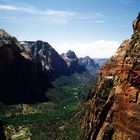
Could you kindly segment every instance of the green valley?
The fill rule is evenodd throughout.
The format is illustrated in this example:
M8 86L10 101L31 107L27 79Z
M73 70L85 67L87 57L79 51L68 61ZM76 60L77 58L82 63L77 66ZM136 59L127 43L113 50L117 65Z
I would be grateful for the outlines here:
M85 97L89 90L89 89L93 83L97 80L90 75L90 78L87 78L90 74L85 73L83 74L74 74L71 76L63 76L59 78L53 82L53 86L46 93L46 95L49 99L49 101L47 102L33 104L29 104L7 105L2 104L1 107L2 105L1 111L0 109L1 113L5 115L1 116L1 119L4 125L4 130L7 138L11 138L14 140L23 140L27 139L38 140L64 140L62 139L72 140L78 137L78 131L80 127L78 124L78 120L74 119L75 114L79 111L79 102ZM6 111L2 112L4 110Z

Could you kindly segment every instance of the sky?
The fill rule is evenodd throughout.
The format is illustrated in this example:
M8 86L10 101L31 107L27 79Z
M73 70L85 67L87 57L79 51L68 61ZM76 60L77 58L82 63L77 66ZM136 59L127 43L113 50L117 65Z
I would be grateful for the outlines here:
M42 40L49 43L55 49L60 53L64 53L69 50L74 50L78 57L90 56L92 58L107 58L112 56L115 52L123 40L130 38L133 32L132 27L132 22L137 16L140 11L140 0L0 0L0 27L6 31L11 35L17 37L17 39L21 41L28 40L34 41L38 40Z

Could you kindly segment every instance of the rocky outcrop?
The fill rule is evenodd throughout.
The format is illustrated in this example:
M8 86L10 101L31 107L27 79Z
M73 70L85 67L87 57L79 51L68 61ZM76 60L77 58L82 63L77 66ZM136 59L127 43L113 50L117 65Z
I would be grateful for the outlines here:
M73 51L70 50L66 53L61 54L61 56L67 64L69 69L70 73L75 73L76 72L81 73L85 71L86 71L86 70L85 66L81 65L79 65L78 61L78 57L76 55Z
M91 89L86 99L84 99L88 101L88 105L85 111L85 116L82 122L82 127L85 133L85 139L90 140L112 140L110 139L117 140L139 140L140 138L140 94L140 37L140 27L139 25L140 17L139 15L136 21L133 26L134 27L134 33L130 39L123 42L116 52L107 63L102 66L99 72L99 78L96 86Z
M52 47L51 45L46 42L40 41L34 41L36 42L30 41L24 41L26 42L21 42L22 45L29 50L33 57L36 62L41 62L41 63L43 67L43 69L48 71L49 70L51 74L51 79L53 80L63 75L69 75L70 73L68 69L68 67L64 60L61 57Z
M78 61L79 65L82 66L86 67L86 68L88 71L96 73L98 71L99 67L100 66L96 63L95 62L95 61L88 56L87 56L83 58L79 58Z
M35 62L34 60L28 51L22 46L20 44L16 38L11 36L3 30L0 30L0 101L1 101L8 104L12 104L24 102L25 103L32 103L38 101L42 101L47 100L46 95L45 97L45 92L50 85L48 72L43 70L41 63L42 62Z

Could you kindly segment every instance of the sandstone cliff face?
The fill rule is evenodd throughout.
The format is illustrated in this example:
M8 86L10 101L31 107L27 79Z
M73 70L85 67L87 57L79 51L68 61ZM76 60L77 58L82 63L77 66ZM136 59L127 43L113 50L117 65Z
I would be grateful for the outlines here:
M38 101L46 100L47 99L44 93L49 85L49 80L48 73L44 71L43 72L42 66L40 62L35 62L31 55L30 54L25 48L21 46L17 39L14 37L12 37L3 30L0 30L0 101L9 104L22 103L20 102L30 103Z
M97 85L93 88L92 88L87 97L86 100L88 100L88 106L85 111L85 115L82 127L85 129L85 139L92 140L111 140L109 139L118 140L140 140L140 17L139 15L136 21L135 21L133 26L134 28L134 33L130 39L123 42L114 55L105 65L103 65L99 72L99 79Z

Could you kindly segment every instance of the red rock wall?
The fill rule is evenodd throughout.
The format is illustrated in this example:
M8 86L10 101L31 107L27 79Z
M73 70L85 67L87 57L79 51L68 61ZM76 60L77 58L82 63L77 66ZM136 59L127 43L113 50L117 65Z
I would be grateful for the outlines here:
M85 131L85 136L87 140L108 140L112 139L117 140L140 140L140 29L139 25L140 21L140 15L135 22L135 28L134 33L131 38L131 39L124 41L118 49L116 53L111 58L100 70L99 75L99 79L97 84L90 92L87 98L88 102L88 106L85 111L85 115L86 114L84 119L83 124Z

